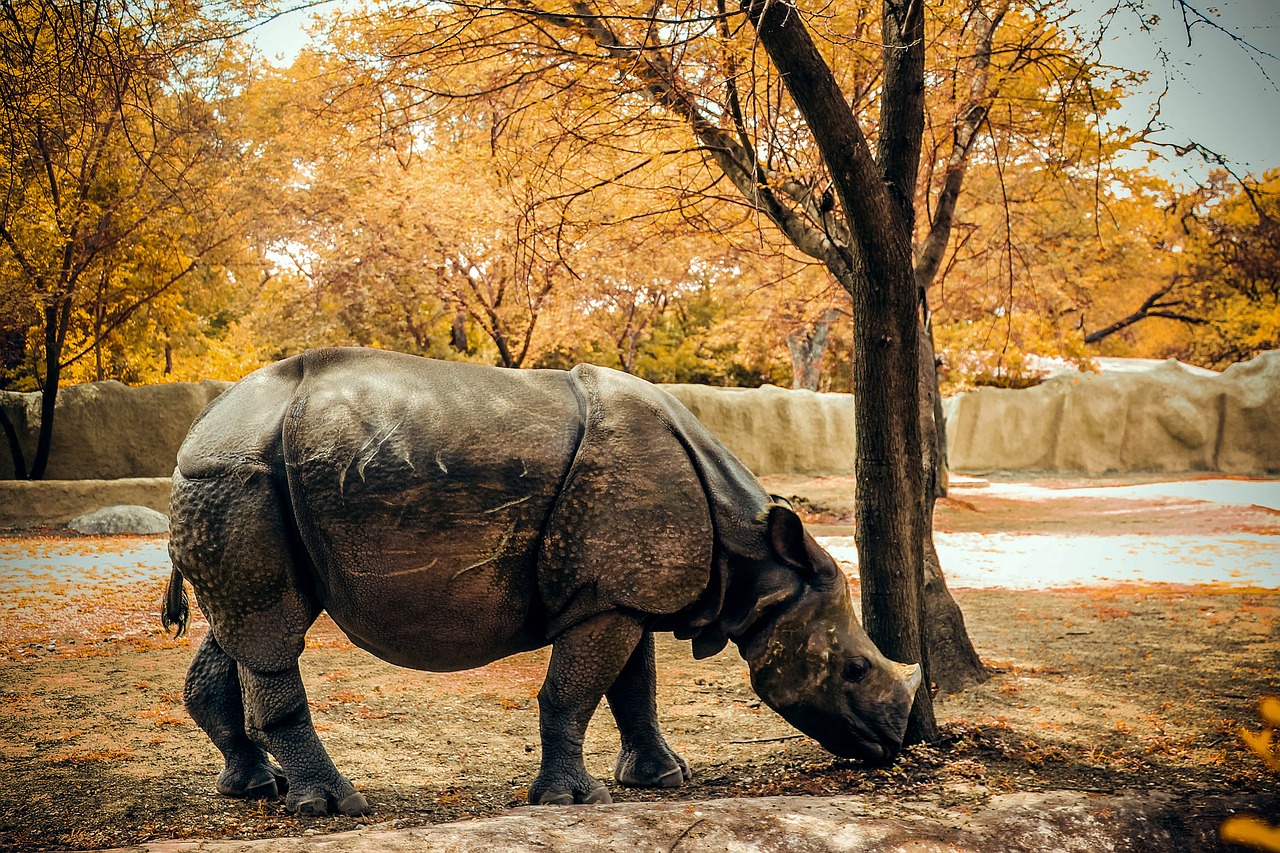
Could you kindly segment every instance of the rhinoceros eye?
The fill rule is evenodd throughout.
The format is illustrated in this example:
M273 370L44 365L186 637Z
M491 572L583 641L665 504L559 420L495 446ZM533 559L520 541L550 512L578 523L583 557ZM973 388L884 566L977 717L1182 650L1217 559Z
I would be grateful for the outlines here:
M860 657L855 657L845 662L843 669L842 675L845 680L851 683L856 683L861 681L871 669L870 663L866 658Z

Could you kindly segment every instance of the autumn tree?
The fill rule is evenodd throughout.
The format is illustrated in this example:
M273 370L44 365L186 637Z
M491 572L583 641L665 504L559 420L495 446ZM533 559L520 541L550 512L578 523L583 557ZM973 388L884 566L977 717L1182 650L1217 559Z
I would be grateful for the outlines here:
M439 6L408 12L393 6L368 21L384 86L411 79L410 91L450 101L501 100L504 112L541 128L525 162L585 157L598 164L590 179L580 180L574 198L616 184L665 190L640 202L673 211L724 241L739 245L764 222L800 253L823 265L845 290L851 288L848 219L821 151L788 90L788 81L760 51L762 41L737 10L705 2L636 8L623 4L551 4L520 2L501 7ZM1100 69L1063 22L1070 10L1062 3L1029 5L991 0L961 0L936 7L926 19L926 115L914 206L913 260L921 306L934 299L956 261L955 245L988 245L988 257L1014 258L1018 251L1008 219L989 218L975 242L973 222L956 214L980 202L1009 206L1060 184L1097 186L1102 177L1094 167L1124 142L1103 137L1096 116L1115 104L1125 75ZM880 18L870 6L855 5L822 10L817 44L873 144L878 145L886 97ZM950 689L983 673L966 640L956 656L937 646L940 681ZM814 354L824 314L816 312L789 328L797 355ZM1015 195L1003 174L1017 167L1040 182ZM645 184L645 170L666 175L654 162L670 164L681 178ZM940 432L936 405L926 407L926 433ZM534 123L532 117L554 103L550 121ZM968 179L975 165L985 179L972 190ZM1001 285L1001 267L989 281L988 294ZM931 374L934 360L926 354L918 364Z
M492 14L465 6L451 16L438 9L414 21L415 35L402 35L396 50L386 51L392 62L407 63L426 56L448 68L461 63L474 70L500 52L508 59L487 81L487 91L508 91L506 81L547 84L544 99L565 92L562 104L575 105L590 95L595 107L585 107L584 127L603 125L626 138L636 160L654 155L658 140L669 141L662 156L685 159L690 173L708 177L681 185L679 205L695 219L712 204L747 210L755 223L766 220L800 251L821 262L847 291L857 291L856 277L884 272L860 268L850 223L860 218L849 212L813 124L792 99L798 97L780 58L765 63L756 50L766 39L742 27L742 18L722 7L655 7L639 10L581 4L556 8L521 2ZM940 203L928 205L934 216L925 233L922 261L929 261L946 242L959 186L977 145L977 130L986 128L993 88L984 85L992 51L991 38L1008 7L967 4L952 29L957 43L978 45L961 54L978 58L958 63L953 78L965 81L952 122L956 132L933 147L946 166L936 170ZM878 39L881 22L862 7L834 13L823 21L824 51L840 57L839 67L852 104L877 141L890 128L914 138L916 130L893 123L899 93L889 96L887 71L895 67L896 48L878 56L864 47ZM1024 47L1010 52L1009 76L1029 68L1037 76L1059 49L1052 26L1030 27ZM895 177L895 196L909 185L912 198L892 202L897 215L915 210L916 172L908 180L886 162L883 168ZM905 148L876 142L881 155L919 163L919 139ZM980 677L980 665L971 654L946 669ZM564 144L610 143L579 128ZM530 22L518 53L506 50L521 20ZM464 93L437 77L436 88L454 98ZM601 119L601 102L609 106L608 121ZM680 142L681 134L692 135L695 146ZM870 428L868 447L881 438ZM877 565L877 555L868 554L867 566ZM918 361L931 372L932 358ZM879 617L869 612L867 621L874 626ZM880 413L868 396L868 410ZM920 413L933 418L933 406Z
M1259 179L1245 178L1242 183L1221 170L1213 172L1205 184L1188 192L1166 188L1159 208L1149 219L1153 225L1144 235L1151 274L1138 280L1146 287L1128 287L1121 300L1114 300L1086 333L1085 343L1110 346L1119 338L1129 339L1110 350L1123 352L1142 340L1144 348L1214 367L1222 367L1280 347L1280 170L1272 169Z
M1007 169L1003 178L1014 199L1007 205L976 202L966 216L972 236L950 253L947 272L938 285L933 305L940 344L948 352L950 388L962 389L976 383L1015 386L1039 381L1032 354L1055 354L1087 367L1093 355L1175 357L1209 366L1223 366L1275 345L1274 301L1268 282L1274 275L1275 173L1242 184L1220 171L1201 187L1183 189L1143 169L1111 167L1102 169L1103 189L1066 181L1038 195L1026 191L1041 184L1039 175L1024 176L1018 167ZM984 242L980 235L992 232L995 222L1007 223L1009 248Z
M40 431L29 469L8 423L4 424L19 476L42 477L49 459L58 387L68 369L91 358L96 376L104 376L103 343L150 312L164 309L165 298L221 261L234 234L227 209L206 204L207 192L220 180L220 146L204 67L174 45L194 36L201 21L194 7L162 8L112 0L78 0L74 2L0 3L0 122L6 143L0 154L6 181L0 209L0 280L4 289L6 336L36 339L36 355L6 365L6 382L32 368L42 394Z
M597 195L576 220L563 214L575 202L562 177L582 170L551 157L538 163L512 162L500 140L519 131L520 116L511 117L502 104L483 98L452 108L446 99L422 93L419 80L405 76L393 87L359 61L368 53L369 30L348 27L329 34L340 56L306 52L286 71L260 70L249 88L253 118L247 133L293 176L270 194L278 202L267 247L279 264L277 311L310 318L299 340L297 324L271 322L282 344L275 354L322 343L385 346L438 357L483 359L510 368L533 363L564 334L543 322L548 311L575 332L582 324L569 305L591 305L584 313L602 317L608 303L631 316L616 333L621 360L634 361L637 336L665 304L660 291L677 273L649 264L643 283L622 269L649 237L628 228L627 217ZM617 226L606 235L594 233L615 219Z

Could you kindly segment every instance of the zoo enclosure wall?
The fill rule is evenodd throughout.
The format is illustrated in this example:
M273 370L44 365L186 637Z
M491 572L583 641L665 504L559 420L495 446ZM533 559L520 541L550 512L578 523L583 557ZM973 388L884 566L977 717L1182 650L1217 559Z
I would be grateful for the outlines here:
M1280 353L1269 352L1210 377L1190 372L1172 360L1144 373L1062 374L1032 388L1017 390L984 388L945 400L950 468L964 472L1003 471L1088 474L1198 471L1253 475L1280 474ZM179 445L196 415L232 383L212 381L133 387L110 381L68 386L59 392L48 480L102 481L170 477ZM817 476L852 474L854 456L853 396L767 387L755 389L670 385L665 386L758 475L784 473ZM0 403L15 426L25 453L33 453L40 420L40 394L0 392ZM0 481L12 481L14 468L7 452L0 452Z

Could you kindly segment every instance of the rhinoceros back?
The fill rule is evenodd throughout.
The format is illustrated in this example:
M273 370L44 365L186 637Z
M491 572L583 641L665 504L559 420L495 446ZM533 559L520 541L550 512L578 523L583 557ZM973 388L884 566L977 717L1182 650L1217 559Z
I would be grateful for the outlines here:
M367 350L330 350L310 353L282 429L283 453L295 517L321 584L324 605L354 641L394 663L432 669L466 668L544 642L535 575L537 545L580 438L579 401L563 372L503 370Z
M723 583L711 583L716 536L735 554L758 546L757 517L768 498L750 475L673 397L636 378L585 365L573 371L516 371L359 349L315 350L256 372L219 398L194 426L179 456L174 493L191 533L174 535L192 546L180 549L196 592L227 609L250 609L262 588L277 596L285 575L269 578L268 560L251 556L257 578L227 576L238 570L214 554L244 526L262 527L258 516L280 514L268 527L296 578L302 595L325 609L358 645L400 665L439 670L471 667L546 642L580 620L616 607L659 616L685 612L704 598L717 611ZM239 553L260 554L264 549L243 542Z
M182 489L196 500L219 500L195 495L235 494L213 484L251 476L270 481L297 535L291 543L302 586L360 646L400 665L439 670L466 668L545 643L544 620L536 587L537 545L581 435L580 404L564 371L517 371L437 361L372 349L315 350L252 373L217 400L196 422L181 451L175 481L207 480L211 486ZM187 573L198 589L229 586L205 569ZM203 538L234 537L237 531L226 528Z
M280 443L282 424L296 388L302 378L303 357L297 356L255 371L212 402L195 421L177 455L177 473L190 481L219 475L245 465L259 466L283 473Z

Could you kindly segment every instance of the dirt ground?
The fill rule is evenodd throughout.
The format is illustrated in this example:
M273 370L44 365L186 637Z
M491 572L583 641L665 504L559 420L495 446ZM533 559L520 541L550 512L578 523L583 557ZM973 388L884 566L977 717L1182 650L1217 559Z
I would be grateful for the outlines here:
M1050 591L956 590L973 640L994 676L981 686L935 699L943 736L940 744L912 747L888 770L833 758L787 725L751 693L744 664L731 649L708 661L694 662L685 643L659 638L659 709L670 743L694 765L694 782L671 793L611 788L615 801L692 800L778 794L865 794L891 814L921 804L973 811L997 793L1066 789L1093 792L1159 788L1183 801L1190 831L1207 831L1220 817L1208 803L1233 794L1275 795L1279 781L1239 742L1239 727L1259 728L1254 707L1262 695L1280 693L1280 590L1272 588L1149 586ZM302 664L315 722L335 761L377 809L371 818L298 819L276 802L243 802L219 797L213 788L220 757L181 707L184 670L207 625L198 616L188 636L178 641L160 632L155 616L163 582L123 586L42 590L0 601L0 849L32 850L121 846L152 839L259 837L333 832L366 824L417 825L489 815L523 803L538 762L536 694L547 663L546 651L520 655L465 674L437 674L398 669L354 648L326 617L312 629ZM1280 536L1280 515L1263 508L1084 499L1030 505L959 491L939 505L936 529L1164 533L1245 532ZM766 484L780 494L797 494L811 520L836 533L848 527L847 482L776 479ZM618 737L604 708L591 728L586 746L588 769L610 783ZM83 550L110 549L117 540L84 539Z

